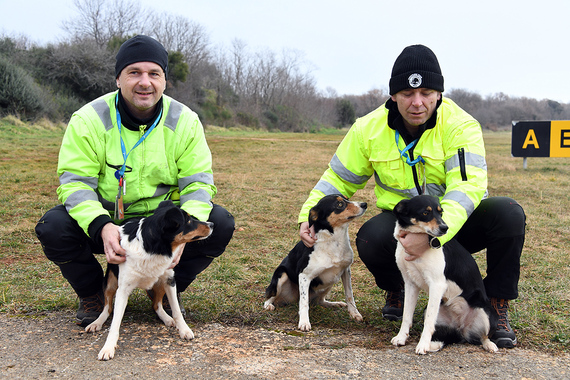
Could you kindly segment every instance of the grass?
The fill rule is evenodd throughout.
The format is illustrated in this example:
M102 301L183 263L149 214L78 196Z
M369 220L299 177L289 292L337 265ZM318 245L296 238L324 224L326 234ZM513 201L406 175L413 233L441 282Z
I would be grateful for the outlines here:
M206 134L213 154L215 179L219 192L214 201L234 213L237 229L227 251L202 273L183 296L183 303L190 314L188 320L191 324L213 322L240 325L255 325L273 329L275 325L290 326L289 333L296 334L297 314L296 304L265 313L262 306L264 291L276 266L298 240L297 215L302 204L326 167L344 133L293 134L230 130L208 128ZM524 208L527 215L527 233L521 266L520 297L510 305L511 326L516 329L520 347L556 352L570 352L570 266L568 262L570 242L570 166L567 158L530 158L526 171L522 167L522 158L510 157L510 132L490 132L485 134L489 175L489 193L514 197ZM30 125L13 118L0 119L0 295L0 312L35 317L45 312L60 310L74 314L77 304L76 297L55 266L45 258L34 232L35 222L49 209L58 203L55 192L58 185L56 174L57 155L64 127L45 123ZM384 294L375 285L372 277L356 254L352 272L354 290L358 307L365 319L364 323L353 322L346 311L313 307L310 312L313 328L367 332L370 339L365 343L369 347L386 347L399 328L399 323L383 321L380 310L384 303ZM143 291L137 291L131 298L127 318L153 318ZM371 183L353 198L376 204ZM372 206L364 216L351 225L350 233L353 238L359 226L378 212ZM345 298L339 283L333 289L330 298L337 301ZM417 340L421 327L418 315L412 335ZM484 272L484 254L475 254L476 258ZM425 301L425 295L418 308L419 314Z

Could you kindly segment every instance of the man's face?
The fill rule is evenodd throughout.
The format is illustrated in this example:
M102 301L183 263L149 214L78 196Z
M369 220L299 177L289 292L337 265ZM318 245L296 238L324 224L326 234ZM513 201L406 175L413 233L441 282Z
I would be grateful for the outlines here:
M408 129L410 128L414 129L428 121L435 111L437 103L441 97L441 93L435 90L424 88L419 88L415 89L406 89L392 95L392 100L397 103L398 109L404 120L404 124Z
M164 72L160 65L152 62L138 62L127 66L122 70L117 79L117 85L120 89L130 111L137 118L144 119L152 116L156 105L163 93L166 87L166 81Z

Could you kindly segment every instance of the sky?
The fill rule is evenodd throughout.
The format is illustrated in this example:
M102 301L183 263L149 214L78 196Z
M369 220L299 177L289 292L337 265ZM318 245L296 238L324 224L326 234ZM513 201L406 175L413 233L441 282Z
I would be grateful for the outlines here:
M281 0L139 0L145 10L181 15L204 26L214 46L229 47L235 38L245 42L252 51L271 50L277 53L292 49L302 53L320 90L333 89L340 95L361 95L373 89L381 89L387 92L390 75L394 61L405 47L414 44L423 44L431 48L438 57L445 81L445 90L463 89L485 97L502 92L508 96L555 100L564 103L570 103L570 89L565 88L565 79L570 77L570 58L568 16L570 12L570 0L479 0L475 1L449 0L418 1L414 0ZM72 0L0 0L0 35L23 35L40 44L55 43L67 36L61 25L78 14Z

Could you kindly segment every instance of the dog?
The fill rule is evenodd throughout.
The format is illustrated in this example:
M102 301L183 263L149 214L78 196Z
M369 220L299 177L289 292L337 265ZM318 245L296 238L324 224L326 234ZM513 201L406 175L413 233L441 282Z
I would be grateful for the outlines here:
M425 312L423 330L415 351L418 355L437 351L447 344L466 341L475 344L481 344L484 349L494 354L499 349L489 338L497 323L498 316L486 294L482 278L477 265L471 254L453 239L438 249L429 248L421 257L409 262L405 259L407 255L399 239L400 233L404 231L412 233L426 233L432 237L443 236L449 228L442 219L442 209L436 197L422 195L398 202L393 211L397 221L393 236L397 239L396 261L404 279L405 289L403 317L400 331L391 341L394 346L405 345L411 325L420 288L427 291L429 299Z
M213 230L213 223L199 221L169 201L162 201L152 216L144 218L131 218L120 227L120 244L126 251L126 261L120 264L108 264L104 287L105 303L103 311L97 319L84 329L88 332L99 331L111 313L113 299L116 293L115 308L107 340L98 355L98 360L108 360L114 357L119 335L120 326L129 296L135 288L152 289L153 297L153 307L160 319L169 327L176 326L182 339L193 339L194 335L183 318L177 296L173 269L169 269L174 259L178 259L182 254L185 243L204 239L210 236ZM172 317L167 314L162 305L162 300L165 293L171 306Z
M363 320L355 304L352 288L350 267L353 261L354 254L350 244L348 232L349 222L364 214L367 207L366 203L348 201L346 197L339 195L326 195L310 211L308 220L310 226L314 226L316 241L313 247L306 247L302 241L298 242L277 268L272 277L270 284L266 289L264 308L268 310L274 310L276 305L282 305L299 301L299 319L298 328L302 331L311 331L309 316L309 302L313 301L325 307L347 307L351 317L357 321ZM342 302L330 302L325 299L332 287L338 280L342 280L346 299L346 303Z

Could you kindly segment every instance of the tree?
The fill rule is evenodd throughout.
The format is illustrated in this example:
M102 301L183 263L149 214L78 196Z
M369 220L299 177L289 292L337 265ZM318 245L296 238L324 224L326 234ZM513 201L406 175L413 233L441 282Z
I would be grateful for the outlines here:
M353 124L355 120L355 112L353 104L347 99L338 99L336 105L337 120L341 127Z

